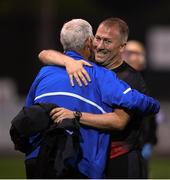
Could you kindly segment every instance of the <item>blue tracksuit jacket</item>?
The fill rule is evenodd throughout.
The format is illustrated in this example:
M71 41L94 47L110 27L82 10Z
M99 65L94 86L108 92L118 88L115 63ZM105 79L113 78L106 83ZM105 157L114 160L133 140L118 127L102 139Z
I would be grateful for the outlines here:
M119 106L138 111L144 113L154 113L158 112L159 108L159 103L152 98L139 93L139 92L130 88L126 83L122 81L117 79L116 74L102 67L93 64L93 67L85 67L90 76L93 81L86 87L79 87L75 81L75 85L73 88L71 85L67 74L65 68L57 66L44 66L40 71L33 83L26 100L26 105L29 106L36 103L53 103L57 105L74 111L78 110L82 112L87 112L97 114L112 112L114 106ZM80 144L83 154L83 158L78 165L79 170L84 174L90 178L103 178L108 146L109 142L109 134L101 130L97 130L93 128L82 126L80 130L81 136L81 140ZM83 58L77 53L73 51L67 51L66 55L78 60ZM27 159L32 158L37 156L39 151L39 147L37 147L35 151L30 154L26 156Z

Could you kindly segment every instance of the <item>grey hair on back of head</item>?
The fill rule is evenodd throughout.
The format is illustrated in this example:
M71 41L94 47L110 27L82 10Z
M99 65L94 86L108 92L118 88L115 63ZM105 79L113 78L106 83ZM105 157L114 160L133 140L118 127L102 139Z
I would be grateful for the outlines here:
M60 33L60 41L65 51L66 50L72 50L77 51L83 49L86 41L88 38L92 38L93 36L93 31L92 27L86 20L80 19L71 19L73 20L69 21L63 25L63 26Z

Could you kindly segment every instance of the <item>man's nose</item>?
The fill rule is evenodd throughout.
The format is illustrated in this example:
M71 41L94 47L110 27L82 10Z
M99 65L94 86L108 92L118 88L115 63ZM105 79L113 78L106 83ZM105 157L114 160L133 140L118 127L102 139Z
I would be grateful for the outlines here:
M97 45L97 49L104 49L104 43L102 39Z

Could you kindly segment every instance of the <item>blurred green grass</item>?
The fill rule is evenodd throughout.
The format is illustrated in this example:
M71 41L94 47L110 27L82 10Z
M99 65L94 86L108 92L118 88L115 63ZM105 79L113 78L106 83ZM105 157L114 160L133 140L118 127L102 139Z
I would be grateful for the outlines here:
M0 155L0 179L24 179L26 178L25 174L24 163L24 157L20 156L14 156ZM150 178L155 179L170 179L170 157L166 156L159 157L155 156L154 156L151 161L150 166Z
M152 157L150 164L150 177L148 178L159 179L170 179L170 156L156 156Z
M20 156L4 155L0 155L0 179L24 179L26 178L25 174L24 157L23 157L19 155Z

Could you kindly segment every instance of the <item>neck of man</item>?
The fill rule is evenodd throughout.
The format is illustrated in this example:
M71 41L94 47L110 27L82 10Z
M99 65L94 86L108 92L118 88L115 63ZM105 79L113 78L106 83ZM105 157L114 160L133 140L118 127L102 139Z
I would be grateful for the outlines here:
M89 58L89 54L83 49L84 50L79 50L77 51L83 58L88 59Z
M111 62L110 60L110 63L105 66L105 68L112 70L120 66L123 62L122 58L120 57L122 56L117 56L113 58Z

